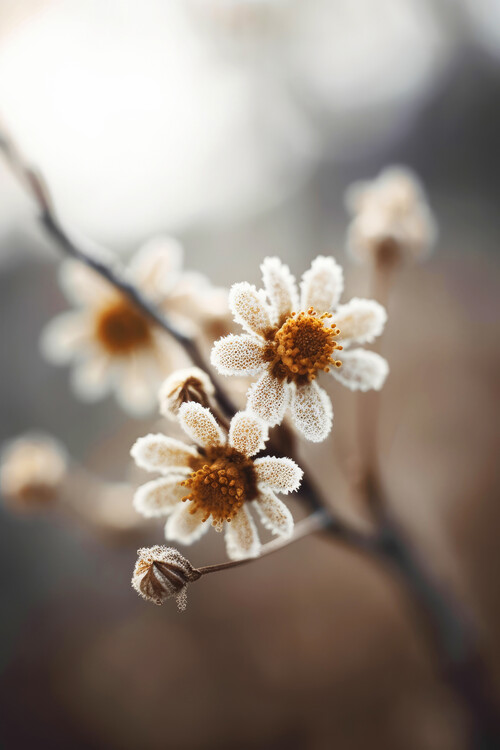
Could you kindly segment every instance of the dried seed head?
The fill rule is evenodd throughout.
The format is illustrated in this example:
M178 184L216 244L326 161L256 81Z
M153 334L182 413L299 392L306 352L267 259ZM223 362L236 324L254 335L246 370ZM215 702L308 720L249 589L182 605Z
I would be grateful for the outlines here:
M188 584L197 580L201 577L201 573L191 565L187 559L183 557L179 551L174 548L156 545L149 548L142 548L138 550L138 559L136 563L132 579L132 586L141 597L158 605L162 605L169 597L176 597L178 609L184 611L187 601L187 594L186 589Z
M22 436L6 446L2 454L0 465L0 491L5 498L18 508L30 508L44 505L54 500L57 492L66 473L67 467L67 460L65 452L61 445L45 434Z
M205 406L209 406L209 397L214 394L214 387L208 375L202 370L196 367L192 367L176 371L163 382L159 392L159 396L160 412L166 417L170 419L177 419L178 412L183 403L195 402Z

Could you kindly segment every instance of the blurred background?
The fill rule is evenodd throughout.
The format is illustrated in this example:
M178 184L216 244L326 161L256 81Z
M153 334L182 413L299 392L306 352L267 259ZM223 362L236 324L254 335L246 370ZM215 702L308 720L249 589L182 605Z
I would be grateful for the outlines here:
M345 253L345 190L356 179L374 177L384 166L399 162L414 168L426 187L440 230L436 253L423 265L401 269L391 293L383 351L392 369L382 395L379 452L387 498L407 532L443 584L450 585L476 618L491 675L500 692L499 504L498 435L500 176L500 6L497 0L253 0L62 0L0 0L0 116L22 149L45 175L61 218L76 230L127 258L152 234L173 233L185 245L186 267L206 273L217 286L244 280L259 284L259 263L267 254L279 255L299 276L318 253L331 254L346 268L348 296L368 293L367 269L352 265ZM1 506L0 743L5 748L305 748L443 750L465 747L464 716L438 677L425 637L398 581L385 570L324 538L307 539L271 558L205 580L191 587L187 612L179 615L174 604L158 608L140 600L128 585L139 547L163 542L162 523L107 535L58 512L20 513ZM38 340L43 325L68 306L57 284L58 253L37 224L35 208L0 161L1 442L33 429L46 431L60 440L74 460L110 482L129 477L129 448L138 436L169 425L156 419L128 419L111 398L89 407L72 396L67 368L53 368L40 357ZM355 396L334 383L329 386L335 413L334 436L319 446L301 445L301 455L337 510L351 517L359 510L349 505L343 475L352 445ZM224 559L222 538L211 533L187 554L195 566ZM296 519L305 513L296 500L291 504Z

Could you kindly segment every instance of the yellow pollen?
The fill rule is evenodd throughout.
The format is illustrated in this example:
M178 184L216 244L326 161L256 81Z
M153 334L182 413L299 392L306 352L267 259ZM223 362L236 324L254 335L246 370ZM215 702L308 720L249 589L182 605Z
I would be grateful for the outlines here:
M281 380L294 381L300 385L310 382L316 378L318 371L328 372L331 366L340 367L341 361L335 359L333 355L336 350L342 350L342 346L334 340L340 335L340 330L331 322L332 314L327 312L319 316L313 308L309 308L307 312L291 313L282 326L275 332L273 340L269 342L265 352L265 358L270 364L270 368L273 375Z
M103 346L112 354L126 354L137 348L148 345L151 341L151 330L150 325L146 318L140 313L126 300L122 299L103 309L99 312L96 322L96 336Z
M212 517L212 524L217 530L221 530L224 521L230 522L245 502L254 499L257 495L257 486L253 462L245 456L234 449L227 446L209 449L206 456L198 461L198 467L180 484L189 490L189 494L182 498L183 501L191 501L192 505L189 511L193 514L200 510L204 512L203 523Z

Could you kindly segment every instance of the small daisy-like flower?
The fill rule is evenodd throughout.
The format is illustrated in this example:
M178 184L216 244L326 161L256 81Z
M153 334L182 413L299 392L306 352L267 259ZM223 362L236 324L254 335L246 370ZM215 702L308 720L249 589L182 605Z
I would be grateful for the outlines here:
M67 456L62 446L48 435L40 434L28 435L19 437L7 444L2 451L0 463L0 491L4 498L19 510L44 506L54 500L66 475L67 469Z
M300 302L296 283L288 268L277 258L266 258L261 266L265 290L260 291L246 282L236 284L231 288L229 300L235 319L249 333L242 335L230 335L217 341L212 350L211 362L222 375L261 375L248 392L247 407L271 426L280 424L288 408L296 427L309 441L324 441L331 429L333 414L329 397L316 381L319 371L331 372L335 378L352 390L381 389L388 372L387 362L377 354L355 346L372 342L383 330L386 319L385 309L373 300L354 298L346 304L338 305L343 286L342 269L333 258L318 256L302 278Z
M162 605L169 597L175 597L179 610L185 610L187 602L187 585L199 579L201 575L177 549L157 545L149 548L142 548L138 550L138 559L136 563L132 579L132 586L141 597L158 605Z
M168 371L187 362L181 348L109 283L92 270L76 261L66 261L61 268L60 282L66 295L77 309L61 314L51 321L42 334L41 344L44 355L55 364L73 363L72 383L75 391L83 400L94 401L100 399L113 389L121 406L131 414L147 413L155 404L159 385ZM156 238L142 247L132 259L126 271L127 277L170 316L175 323L191 334L196 334L196 327L186 317L186 297L201 286L205 295L207 284L197 275L181 272L182 260L182 248L174 239Z
M346 196L346 204L353 217L348 233L348 248L353 257L361 261L371 260L383 265L391 265L403 258L417 260L426 258L435 243L437 233L436 224L426 198L424 190L416 175L406 168L392 167L384 170L374 181L359 182L352 185L348 190Z
M186 433L198 446L189 446L175 439L159 434L151 434L137 440L130 453L141 468L162 473L164 477L149 482L138 489L134 501L136 509L146 517L169 516L165 528L166 538L188 545L200 538L212 524L219 531L225 528L225 539L228 556L233 559L258 556L261 545L250 510L251 505L257 513L263 525L277 535L288 537L293 533L293 519L286 505L276 497L275 492L288 493L298 489L303 472L290 458L253 457L266 446L267 428L264 422L256 416L247 412L239 412L231 419L228 437L208 409L197 403L184 403L179 410L179 422Z

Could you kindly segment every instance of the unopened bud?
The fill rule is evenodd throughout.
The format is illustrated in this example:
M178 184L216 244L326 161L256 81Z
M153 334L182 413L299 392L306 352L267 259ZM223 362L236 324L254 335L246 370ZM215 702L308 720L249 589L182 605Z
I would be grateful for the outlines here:
M165 416L171 419L176 419L179 409L183 403L192 402L200 403L203 406L209 406L209 397L214 394L214 387L208 375L202 369L195 367L188 368L176 371L165 380L160 389L159 394L160 412Z
M201 573L191 565L187 559L183 557L179 551L174 548L157 545L149 548L138 549L138 558L132 579L132 585L139 595L157 605L163 604L168 598L175 597L179 610L184 610L187 602L187 584L197 580L201 577Z
M67 467L67 461L65 452L61 445L46 434L21 436L10 443L3 449L0 465L0 490L3 497L15 507L25 509L44 505L54 500L66 473Z

